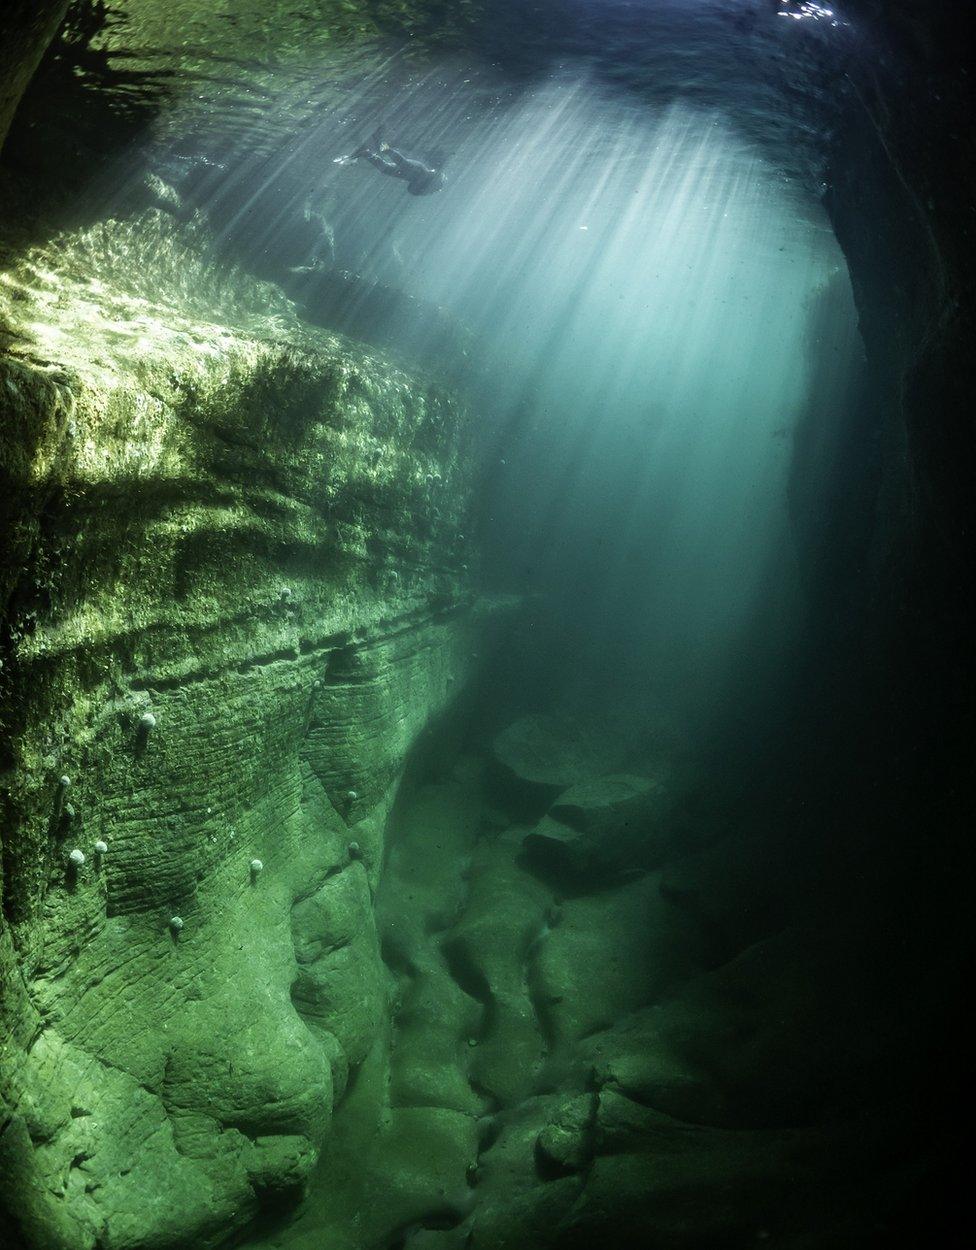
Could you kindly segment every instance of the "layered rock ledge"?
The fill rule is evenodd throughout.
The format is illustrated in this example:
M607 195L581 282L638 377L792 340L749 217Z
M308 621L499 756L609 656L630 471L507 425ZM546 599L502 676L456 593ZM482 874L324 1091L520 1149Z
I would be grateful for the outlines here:
M461 533L472 473L465 414L451 394L339 338L304 326L279 290L219 267L195 230L154 212L57 239L10 262L0 280L0 405L3 409L2 590L10 625L3 642L3 878L0 1186L30 1247L214 1246L301 1191L350 1074L381 1029L388 1003L372 908L386 819L407 753L432 718L448 710L478 661L492 611L470 593Z

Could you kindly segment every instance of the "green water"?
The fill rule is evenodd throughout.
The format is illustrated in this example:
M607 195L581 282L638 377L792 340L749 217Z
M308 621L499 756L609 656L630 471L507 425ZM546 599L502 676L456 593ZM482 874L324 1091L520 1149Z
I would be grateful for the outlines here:
M352 263L373 280L439 306L473 332L462 384L473 395L487 463L481 535L492 585L544 597L574 636L572 644L600 668L599 652L616 654L629 682L665 677L713 705L740 648L760 638L755 681L767 680L801 632L804 609L788 512L788 480L797 432L825 371L840 394L862 361L846 265L821 208L807 190L782 174L726 115L676 103L659 110L643 109L584 76L563 74L478 118L465 114L464 94L425 86L423 109L408 97L400 125L420 148L453 137L445 190L419 200L363 163L331 174L312 198L338 239L335 264ZM819 419L819 456L829 463L837 418L829 411ZM828 342L817 305L832 291ZM398 313L391 313L385 331L396 340Z
M845 412L863 360L846 263L810 185L784 171L728 112L681 99L650 108L573 65L473 109L458 72L433 77L321 138L325 155L352 149L379 117L382 135L411 154L446 153L444 190L419 199L366 163L320 167L302 210L324 233L309 245L310 263L348 271L381 295L367 333L396 353L450 374L474 410L482 492L462 544L478 553L483 589L523 597L518 628L470 698L414 765L388 828L389 853L377 899L380 937L394 992L390 1041L361 1068L294 1225L256 1246L540 1246L569 1244L744 1245L791 1237L814 1217L808 1181L764 1159L799 1130L821 1169L832 1147L815 1131L806 1093L784 1073L821 1062L792 1025L766 1035L765 1012L789 1011L805 940L772 939L786 982L765 986L767 951L751 942L778 932L784 855L805 853L779 843L776 735L793 731L788 695L805 659L811 604L800 562L829 507ZM703 1216L696 1199L756 1168L770 1191L794 1185L792 1201ZM529 733L532 761L558 774L550 789L523 780L498 742ZM715 1075L727 1030L758 1028L763 1059L731 1058L735 1074ZM736 903L722 879L748 877L764 858L773 880ZM248 220L243 237L260 253L272 234ZM744 993L767 1005L742 1017L728 1003ZM314 273L300 299L321 322ZM463 348L445 336L441 319L464 326ZM673 1185L653 1179L664 1157L680 1178Z

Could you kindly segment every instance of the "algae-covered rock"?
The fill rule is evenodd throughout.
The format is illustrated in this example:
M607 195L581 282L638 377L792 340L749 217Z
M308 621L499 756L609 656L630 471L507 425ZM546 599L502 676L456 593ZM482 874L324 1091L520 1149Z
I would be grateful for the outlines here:
M578 1250L598 1244L632 1244L681 1248L763 1244L773 1227L803 1227L821 1196L820 1170L814 1161L816 1148L826 1149L815 1135L798 1132L736 1132L699 1128L678 1122L609 1091L601 1093L596 1118L596 1158L577 1203L563 1221L558 1246Z
M643 1104L687 1122L736 1129L764 1129L810 1124L841 1113L849 1114L884 1099L892 1078L891 1068L877 1067L870 1058L875 1037L867 1022L878 1009L866 982L867 966L850 960L843 937L821 926L797 926L753 944L720 968L692 975L629 1016L621 1013L608 1028L595 1030L577 1042L563 1070L565 1081L576 1088L612 1088ZM899 1037L905 1026L893 1015L884 1022L889 1039Z
M614 889L606 889L592 895L565 900L554 923L539 943L533 969L534 991L556 1050L611 1025L616 1020L659 998L675 980L679 980L698 966L700 943L695 927L659 895L657 878L649 875Z
M442 946L444 936L461 914L467 893L467 871L480 828L477 796L466 786L455 782L422 788L401 816L376 906L385 956L397 979L397 1008L389 1084L392 1104L437 1106L475 1116L485 1111L485 1097L473 1089L464 1070L469 1039L477 1035L485 1007L453 974Z
M538 1141L553 1119L565 1111L565 1100L560 1094L529 1098L516 1108L500 1113L491 1124L491 1135L480 1156L477 1177L475 1210L467 1225L469 1245L480 1250L504 1250L508 1247L527 1245L544 1250L555 1243L560 1222L572 1207L582 1188L581 1176L575 1172L558 1174L543 1180L538 1170Z
M371 1203L380 1209L388 1226L394 1228L427 1222L458 1222L471 1208L472 1196L468 1178L477 1158L478 1124L470 1115L438 1107L405 1107L390 1111L368 1160L372 1181Z
M639 1104L696 1124L728 1124L730 1116L727 1093L684 1048L672 1045L666 1023L666 1008L652 1007L619 1019L608 1029L589 1036L577 1047L570 1064L571 1082L581 1088L595 1085L602 1090L614 1090Z
M213 1246L242 1231L265 1208L297 1200L328 1132L334 1102L383 1026L388 993L372 908L386 822L407 753L429 719L449 708L470 669L485 622L465 585L452 536L469 494L464 411L449 393L342 339L304 326L283 294L217 263L200 228L154 211L62 237L13 261L2 277L0 576L8 614L2 670L5 738L0 1030L5 1202L31 1248Z
M480 845L471 870L470 888L463 914L445 939L445 950L456 979L484 1004L483 1018L470 1040L466 1067L473 1086L491 1095L499 1106L510 1106L529 1094L548 1047L531 993L530 964L537 940L543 932L550 901L549 893L516 867L514 853L516 846L500 840Z
M385 973L380 956L366 872L360 861L352 861L344 869L327 877L318 890L296 903L290 914L298 973L291 987L291 1000L302 1019L314 1031L333 1037L347 1065L358 1065L366 1055L385 1015L387 994Z
M550 808L550 816L584 833L594 834L598 837L623 836L640 820L644 818L654 799L664 789L660 781L628 774L614 774L583 782L564 793Z

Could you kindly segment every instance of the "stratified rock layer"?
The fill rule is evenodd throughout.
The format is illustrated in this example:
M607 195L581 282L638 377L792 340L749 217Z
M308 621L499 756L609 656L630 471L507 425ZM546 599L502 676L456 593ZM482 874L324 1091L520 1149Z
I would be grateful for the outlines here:
M463 414L449 395L338 338L304 328L280 292L218 269L194 232L155 214L109 222L21 259L0 278L0 394L3 410L2 588L10 623L4 642L2 1029L1 1195L31 1248L211 1246L300 1191L328 1129L331 1108L383 1027L387 994L372 908L387 812L407 753L431 716L447 711L481 649L486 615L463 589L455 532L469 493Z

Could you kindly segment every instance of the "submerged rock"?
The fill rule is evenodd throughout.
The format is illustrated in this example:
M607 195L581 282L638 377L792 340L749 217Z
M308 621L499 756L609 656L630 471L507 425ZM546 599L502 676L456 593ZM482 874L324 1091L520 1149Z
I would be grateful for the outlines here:
M734 1132L696 1127L679 1122L610 1091L600 1093L595 1132L597 1156L579 1199L562 1223L558 1244L561 1250L586 1250L595 1245L640 1245L696 1250L765 1244L774 1231L802 1232L823 1201L822 1176L829 1145L822 1135L806 1132Z
M396 1228L427 1221L451 1224L460 1221L472 1206L473 1194L467 1178L477 1158L478 1129L476 1120L468 1114L435 1106L393 1107L365 1162L374 1176L372 1201L383 1213L388 1227Z
M539 942L533 961L533 988L551 1043L551 1050L557 1053L658 998L671 984L699 967L699 938L694 925L660 896L656 875L650 875L613 889L606 889L589 896L564 900L557 922Z
M539 1165L539 1137L566 1111L568 1099L561 1095L544 1095L528 1099L519 1106L496 1116L491 1127L491 1135L483 1145L479 1161L479 1177L476 1191L477 1203L466 1244L479 1250L503 1250L507 1247L530 1247L541 1250L554 1244L559 1224L572 1207L581 1192L583 1181L579 1171L563 1171L542 1181Z
M481 843L472 866L471 886L462 917L448 935L444 948L451 968L461 984L485 1004L475 1046L470 1050L468 1071L473 1087L487 1092L499 1106L510 1106L529 1094L544 1057L546 1042L526 978L536 942L543 930L549 894L514 863L514 848L502 840Z
M405 759L428 720L447 706L484 640L481 620L449 553L469 493L463 410L451 394L338 337L304 325L280 291L222 267L199 230L155 211L105 222L25 253L0 284L0 318L17 345L0 358L6 424L0 566L5 601L30 605L29 628L15 629L6 662L9 748L4 780L4 925L0 937L4 1061L0 1075L3 1200L33 1246L211 1246L239 1235L264 1207L297 1198L327 1134L334 1101L382 1028L388 992L372 905L386 818ZM68 880L64 864L83 831L83 846L111 845L111 855ZM71 773L84 817L64 844L61 776ZM375 568L405 562L411 584L382 582ZM51 739L84 753L49 757Z
M593 1154L594 1123L597 1111L596 1095L589 1094L566 1098L553 1114L549 1122L537 1137L537 1150L542 1159L556 1169L566 1172L579 1171L589 1162Z
M552 716L530 715L513 722L495 738L492 748L493 759L498 767L499 787L514 807L542 813L561 792L582 781L599 776L619 766L626 756L626 747L623 741L601 727Z
M396 979L396 1015L389 1089L393 1103L406 1106L436 1106L476 1116L484 1112L487 1100L469 1084L461 1055L468 1039L479 1033L484 1006L452 973L442 948L443 935L459 919L468 889L461 870L468 863L478 836L480 809L464 785L453 783L422 788L402 815L377 898L378 921L387 964Z
M580 783L565 793L552 806L549 813L552 817L584 833L616 835L634 825L645 813L651 805L650 796L660 794L663 788L661 782L629 774L615 774Z
M543 873L581 884L613 878L630 869L646 870L657 866L663 859L673 838L674 801L668 787L661 781L629 774L613 774L577 784L563 793L523 843L529 864Z

